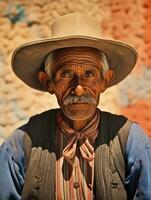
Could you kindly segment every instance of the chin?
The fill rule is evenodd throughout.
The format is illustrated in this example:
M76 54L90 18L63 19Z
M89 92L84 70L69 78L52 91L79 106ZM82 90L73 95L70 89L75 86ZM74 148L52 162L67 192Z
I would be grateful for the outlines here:
M88 104L86 105L73 105L65 106L63 110L63 112L67 118L71 119L72 120L86 120L92 117L96 111L96 107L97 108L95 104L95 106L93 105Z

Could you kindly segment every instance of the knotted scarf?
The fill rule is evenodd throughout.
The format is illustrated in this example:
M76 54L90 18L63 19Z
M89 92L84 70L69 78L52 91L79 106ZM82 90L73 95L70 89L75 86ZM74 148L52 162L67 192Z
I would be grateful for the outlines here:
M79 150L83 158L84 159L90 163L91 166L91 161L94 160L94 149L93 144L98 134L98 127L100 119L100 114L98 110L97 110L93 118L82 130L78 131L76 131L70 127L69 126L64 116L60 113L57 117L58 126L62 133L66 134L68 136L68 140L67 145L64 149L63 152L63 156L70 164L74 162L73 161L75 157L77 148L79 148Z

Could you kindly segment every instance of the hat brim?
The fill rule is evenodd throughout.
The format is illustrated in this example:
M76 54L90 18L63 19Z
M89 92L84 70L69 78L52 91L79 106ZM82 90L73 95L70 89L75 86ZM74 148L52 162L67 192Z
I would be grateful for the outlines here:
M76 47L83 46L89 47L96 48L105 53L109 64L110 69L114 70L115 76L114 81L113 79L108 87L115 85L126 77L131 72L135 65L137 60L138 55L135 49L129 45L119 41L113 40L109 40L97 38L80 36L70 36L66 37L49 39L45 39L34 42L27 43L21 46L15 50L12 56L12 60L11 62L14 73L24 82L29 86L37 90L46 91L41 84L38 79L38 73L43 64L45 57L51 52L57 49L68 47Z

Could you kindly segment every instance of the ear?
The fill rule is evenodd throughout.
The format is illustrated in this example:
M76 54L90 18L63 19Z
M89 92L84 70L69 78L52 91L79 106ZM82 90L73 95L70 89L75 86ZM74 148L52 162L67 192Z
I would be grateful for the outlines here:
M115 74L113 70L109 70L105 73L104 78L104 82L101 88L101 92L103 92L108 88L109 84L114 78Z
M50 94L54 94L54 91L52 83L47 73L43 71L40 71L38 74L38 79L43 86Z

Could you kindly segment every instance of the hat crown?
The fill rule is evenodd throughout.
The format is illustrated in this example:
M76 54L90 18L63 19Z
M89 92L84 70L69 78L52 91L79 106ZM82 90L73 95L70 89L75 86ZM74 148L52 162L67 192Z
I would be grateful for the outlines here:
M80 36L84 36L100 38L101 34L101 27L99 22L91 18L90 17L80 13L72 13L60 17L52 23L51 29L51 33L53 38L56 38L80 35Z

